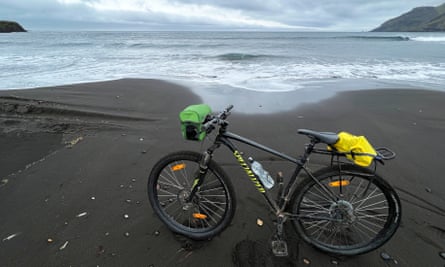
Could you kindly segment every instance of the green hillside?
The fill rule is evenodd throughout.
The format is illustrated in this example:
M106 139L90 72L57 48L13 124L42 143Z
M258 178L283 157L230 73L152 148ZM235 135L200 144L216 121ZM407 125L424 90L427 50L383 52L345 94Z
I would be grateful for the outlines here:
M441 14L444 14L445 12L445 3L437 7L436 6L436 10Z
M426 24L425 23L424 30L425 31L445 31L445 13L435 18Z
M381 26L371 31L378 32L409 32L432 31L445 31L445 3L437 7L419 7L415 8L410 11L395 18L389 20L385 22Z

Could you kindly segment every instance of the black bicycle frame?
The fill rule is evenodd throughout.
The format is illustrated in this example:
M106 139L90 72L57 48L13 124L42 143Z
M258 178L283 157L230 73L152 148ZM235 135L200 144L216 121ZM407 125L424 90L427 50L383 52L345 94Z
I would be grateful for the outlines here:
M316 142L311 139L311 143L306 146L304 153L299 159L294 158L285 154L251 140L230 132L222 130L217 136L213 144L206 152L200 168L201 173L206 172L206 166L214 151L222 145L222 144L228 147L232 152L237 160L257 189L265 198L267 202L276 214L282 213L285 209L290 199L291 195L295 190L297 185L295 181L302 169L319 184L329 196L336 200L336 198L332 192L318 181L304 166L311 153L313 152ZM274 201L262 183L253 172L249 164L244 159L241 152L237 148L230 140L234 140L243 143L274 155L297 165L289 181L285 186L284 190L281 195L279 201Z

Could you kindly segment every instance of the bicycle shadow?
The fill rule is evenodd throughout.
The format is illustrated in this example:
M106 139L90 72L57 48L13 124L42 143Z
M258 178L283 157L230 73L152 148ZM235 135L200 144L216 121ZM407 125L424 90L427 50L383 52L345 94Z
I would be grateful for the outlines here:
M234 266L241 267L256 267L260 266L265 267L310 266L334 266L339 265L346 266L380 266L373 263L370 265L364 263L370 263L369 259L357 257L347 257L335 255L331 255L319 251L304 242L300 239L291 225L287 224L284 228L288 249L288 256L282 257L275 256L272 251L271 246L272 237L268 239L261 239L255 240L245 239L237 243L232 252L232 258Z
M207 240L194 240L182 235L178 234L173 234L174 239L178 242L183 250L189 252L200 249L210 242L211 242L211 239Z
M273 232L270 232L270 237L260 236L256 239L249 237L243 239L232 245L231 252L233 266L246 267L266 267L309 266L334 266L338 265L345 266L391 266L391 261L386 261L381 259L380 253L387 250L383 248L366 254L348 257L344 256L332 255L319 251L299 238L291 224L287 223L284 227L288 250L288 256L282 257L275 256L272 251L271 244ZM199 262L196 261L196 256L200 253L200 258L205 257L207 259L208 255L202 253L202 249L210 246L216 240L194 240L178 234L172 234L173 239L181 246L171 261L182 266L199 266Z

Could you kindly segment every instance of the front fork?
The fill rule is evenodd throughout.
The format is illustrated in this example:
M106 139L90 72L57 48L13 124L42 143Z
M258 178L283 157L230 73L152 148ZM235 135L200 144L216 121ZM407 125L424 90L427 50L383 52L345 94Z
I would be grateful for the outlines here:
M199 187L203 184L204 180L204 178L208 170L208 165L212 157L212 153L208 151L204 152L204 153L199 165L199 169L193 182L192 189L190 194L188 198L185 199L186 202L191 202L191 201L194 197Z

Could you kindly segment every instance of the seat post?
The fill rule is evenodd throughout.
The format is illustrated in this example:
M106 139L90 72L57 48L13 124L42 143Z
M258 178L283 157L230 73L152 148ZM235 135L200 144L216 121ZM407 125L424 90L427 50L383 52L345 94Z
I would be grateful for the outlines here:
M308 158L312 152L316 144L320 142L314 138L311 138L311 142L305 147L305 151L303 155L300 158L301 165L304 165L307 161Z

